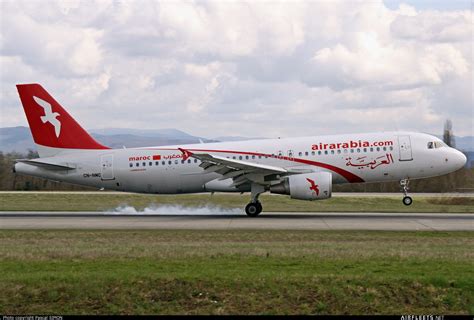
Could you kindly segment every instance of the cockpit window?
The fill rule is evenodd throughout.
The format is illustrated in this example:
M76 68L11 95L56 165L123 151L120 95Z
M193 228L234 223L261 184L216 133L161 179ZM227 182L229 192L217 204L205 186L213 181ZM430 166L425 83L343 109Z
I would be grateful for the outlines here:
M440 148L446 146L443 142L439 141L430 141L432 142L428 142L427 147L429 149Z

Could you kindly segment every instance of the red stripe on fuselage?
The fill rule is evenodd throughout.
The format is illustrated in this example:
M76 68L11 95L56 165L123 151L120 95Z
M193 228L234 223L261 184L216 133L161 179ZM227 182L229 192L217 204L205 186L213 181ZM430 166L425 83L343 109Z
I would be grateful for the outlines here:
M285 157L287 156L273 156L270 154L259 153L253 152L240 151L224 150L218 150L196 149L185 149L191 151L205 152L226 153L249 155L262 156L270 158L275 158L283 160L301 163L315 166L327 169L339 174L345 178L349 182L354 183L365 182L362 178L348 171L338 167L328 164L320 162L304 159ZM148 148L145 150L174 150L179 151L178 149L164 148Z

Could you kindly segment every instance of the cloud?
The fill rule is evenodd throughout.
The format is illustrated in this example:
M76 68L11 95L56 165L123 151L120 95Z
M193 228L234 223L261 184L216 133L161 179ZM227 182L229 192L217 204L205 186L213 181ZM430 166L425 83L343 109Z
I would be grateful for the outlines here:
M21 57L25 63L37 69L51 73L59 77L68 77L94 75L99 72L102 64L102 51L99 43L102 31L91 28L80 28L52 20L46 20L49 22L41 22L35 14L30 14L20 11L2 15L2 56L12 56Z
M40 82L86 127L178 128L200 136L244 135L253 136L289 136L401 129L440 133L445 117L453 120L455 134L472 134L472 62L472 28L470 11L421 9L402 4L394 9L387 8L382 1L360 2L335 1L327 2L229 2L87 1L20 1L1 1L0 60L0 79L1 126L26 125L14 86L18 82Z
M349 47L342 44L338 44L331 48L324 48L317 51L311 61L310 66L313 72L306 78L308 85L326 85L336 88L343 88L370 85L376 85L388 88L409 88L441 84L445 78L451 76L461 76L469 71L469 64L460 51L450 44L431 44L421 46L417 43L397 44L393 42L384 44L377 38L377 34L362 32L354 34L353 44ZM318 71L324 73L323 78Z
M391 31L395 37L403 39L430 42L449 42L469 41L472 36L471 13L468 11L462 11L444 12L431 10L417 13L413 8L408 12L401 10L402 14L398 15L390 25Z

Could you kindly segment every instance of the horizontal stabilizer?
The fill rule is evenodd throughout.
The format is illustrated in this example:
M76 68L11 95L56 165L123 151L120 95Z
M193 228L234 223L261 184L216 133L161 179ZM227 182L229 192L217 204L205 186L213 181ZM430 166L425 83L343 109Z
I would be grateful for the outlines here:
M69 170L76 169L75 165L69 164L61 164L51 163L34 159L17 159L16 162L18 162L36 166L49 170Z

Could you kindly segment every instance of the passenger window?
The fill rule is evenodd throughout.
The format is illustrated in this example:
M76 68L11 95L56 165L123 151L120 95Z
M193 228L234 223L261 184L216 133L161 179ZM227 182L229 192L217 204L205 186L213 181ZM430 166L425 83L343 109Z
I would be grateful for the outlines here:
M153 164L153 162L149 162L149 166L152 166Z
M331 150L331 154L335 154L335 151L333 150Z
M165 165L167 163L164 161L162 161L162 165Z
M159 161L156 161L155 164L157 167L159 165Z
M197 163L199 161L196 159L194 159L194 162Z
M350 152L353 153L354 153L354 149L350 149Z
M318 155L321 155L323 153L320 151L318 151Z
M168 164L171 165L172 163L172 161L168 161Z
M306 150L305 155L306 156L310 155L309 154Z
M191 159L188 159L188 163L191 163Z
M312 151L311 154L313 157L315 155L315 151Z
M386 147L383 147L383 151L386 151L387 150Z
M185 160L181 160L181 163L184 164L185 162Z
M301 152L299 152L298 155L301 156L304 154Z
M146 166L146 162L143 162L142 165L145 166Z
M348 153L348 149L344 149L344 153L347 154Z
M129 166L132 167L133 167L133 163L130 163Z
M393 147L391 146L388 148L391 150L393 150Z
M341 150L339 148L337 151L338 154L341 154Z
M248 154L245 158L246 158L247 161L249 158Z
M255 155L252 155L252 159L255 159Z
M326 156L328 153L327 149L324 153L325 153Z
M175 164L178 164L178 160L175 160Z
M367 152L367 148L362 149L365 151L363 152Z
M377 147L377 151L380 151L380 147Z
M239 156L239 160L242 160L244 158L241 156Z
M136 166L137 167L139 167L139 163L137 161Z
M375 151L374 150L371 146L370 151L371 152Z
M361 150L359 149L361 148L357 148L357 151L359 154Z

